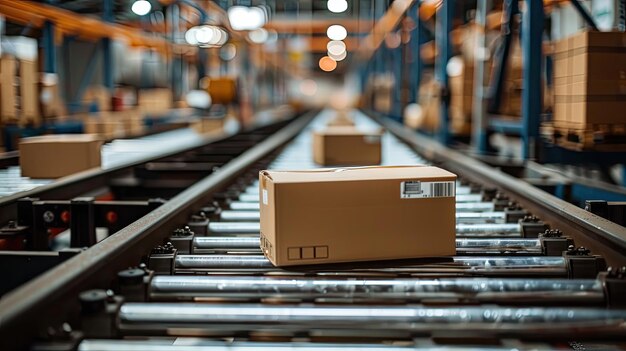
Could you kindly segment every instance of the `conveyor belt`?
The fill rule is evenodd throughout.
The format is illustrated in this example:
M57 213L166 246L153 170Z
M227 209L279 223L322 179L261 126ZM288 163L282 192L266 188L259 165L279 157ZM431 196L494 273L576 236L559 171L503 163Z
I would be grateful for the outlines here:
M285 169L318 167L311 161L311 131L324 125L333 112L324 111L307 126L294 124L287 128L291 134L276 135L236 159L141 220L102 243L107 255L87 256L81 266L94 268L91 276L85 271L74 277L64 277L66 285L81 286L79 320L85 340L73 340L75 349L84 351L131 350L209 350L325 349L346 351L352 349L452 350L491 349L495 350L566 349L603 342L601 349L618 349L626 337L625 270L606 271L605 258L582 248L573 248L569 233L546 229L549 224L542 221L544 213L531 213L515 204L503 188L498 195L486 178L484 183L468 183L461 174L456 203L457 256L377 262L343 263L319 266L275 268L259 250L259 201L257 176L259 168ZM429 163L388 131L383 136L383 165ZM360 128L376 128L376 123L358 112L355 119ZM56 344L44 345L43 351L53 351ZM112 287L115 297L101 289ZM31 288L45 286L43 281Z

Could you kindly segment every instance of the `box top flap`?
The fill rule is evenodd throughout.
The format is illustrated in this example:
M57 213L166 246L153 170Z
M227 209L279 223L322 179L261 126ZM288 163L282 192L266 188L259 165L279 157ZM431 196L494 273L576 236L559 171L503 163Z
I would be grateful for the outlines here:
M444 178L456 178L455 174L439 168L425 165L401 165L397 166L377 166L334 168L325 168L306 170L266 170L261 172L265 177L276 183L324 182L345 181L378 180L405 179Z

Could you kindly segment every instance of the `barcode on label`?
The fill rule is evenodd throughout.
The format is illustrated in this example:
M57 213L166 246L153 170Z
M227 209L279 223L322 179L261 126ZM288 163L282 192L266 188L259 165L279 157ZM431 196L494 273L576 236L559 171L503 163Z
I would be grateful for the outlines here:
M401 183L400 197L404 199L428 198L441 197L455 197L455 181L437 182L406 181Z
M447 197L454 196L454 183L450 182L445 182L447 183L431 183L430 185L430 189L431 197Z

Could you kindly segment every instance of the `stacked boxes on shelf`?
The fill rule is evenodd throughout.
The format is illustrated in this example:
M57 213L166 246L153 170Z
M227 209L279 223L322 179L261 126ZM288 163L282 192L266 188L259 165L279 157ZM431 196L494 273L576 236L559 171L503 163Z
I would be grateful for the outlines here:
M580 33L557 42L555 46L554 65L555 104L553 118L554 128L560 137L560 141L563 146L585 149L603 148L607 146L612 149L618 144L626 147L626 121L623 116L626 109L626 32L594 32L590 31Z

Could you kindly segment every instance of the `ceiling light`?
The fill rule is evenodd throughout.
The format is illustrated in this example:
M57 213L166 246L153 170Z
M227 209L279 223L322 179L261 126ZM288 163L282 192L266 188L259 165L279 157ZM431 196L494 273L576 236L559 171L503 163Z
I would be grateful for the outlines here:
M131 8L132 12L140 16L143 16L149 13L152 7L151 3L149 1L145 0L137 0L132 4Z
M346 52L346 46L344 42L342 41L332 40L334 41L330 41L327 45L327 51L333 55L339 56L345 52Z
M188 44L193 45L197 45L199 44L197 39L196 38L196 33L199 28L197 27L193 27L189 29L188 29L186 33L185 34L185 39Z
M328 52L328 56L333 59L333 60L338 62L344 60L347 56L347 51L343 51L341 54L337 55L334 54L330 52Z
M347 36L347 32L346 28L340 25L332 25L328 27L327 31L327 35L329 39L334 40L344 40Z
M336 69L338 63L331 58L327 56L323 56L319 61L319 65L320 69L326 72L330 72Z
M235 30L254 30L260 28L265 24L266 20L266 13L264 9L259 7L233 6L228 9L228 16L231 26Z
M327 3L328 10L334 13L341 13L347 10L348 6L348 4L346 0L328 0Z
M263 28L259 28L248 33L249 40L256 44L261 44L267 41L269 37L269 35L268 31Z

